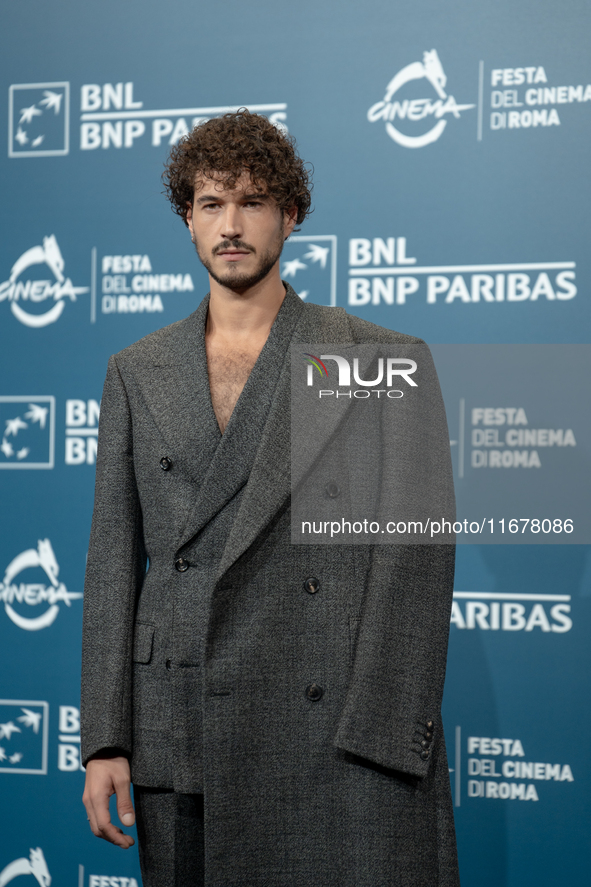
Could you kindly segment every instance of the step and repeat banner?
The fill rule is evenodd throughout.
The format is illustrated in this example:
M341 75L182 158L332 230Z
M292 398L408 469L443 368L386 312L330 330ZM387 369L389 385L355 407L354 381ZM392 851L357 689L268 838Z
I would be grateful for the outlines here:
M295 134L302 156L314 165L314 214L285 246L281 273L307 301L337 306L379 325L419 336L432 345L446 403L458 503L458 556L444 713L463 887L517 887L580 883L587 873L590 708L588 644L591 622L589 395L589 145L591 137L591 7L574 0L418 1L411 4L322 0L292 4L137 0L96 5L28 0L2 9L0 123L3 130L0 274L0 638L0 886L16 881L61 887L140 887L137 848L124 852L92 837L81 802L84 775L80 764L79 683L83 582L91 514L101 392L108 357L135 340L194 311L208 287L183 223L171 212L159 180L169 147L202 120L245 106Z

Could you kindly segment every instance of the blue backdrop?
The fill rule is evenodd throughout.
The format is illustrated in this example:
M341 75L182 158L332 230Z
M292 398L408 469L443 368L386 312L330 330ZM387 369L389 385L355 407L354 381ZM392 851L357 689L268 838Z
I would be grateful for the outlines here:
M0 274L1 349L0 424L1 533L0 884L12 881L82 887L134 887L141 883L136 850L123 852L92 837L80 801L84 781L79 762L79 675L83 577L92 508L95 450L101 391L108 356L149 332L191 313L207 290L207 277L196 260L187 231L163 198L159 176L169 147L197 121L243 105L262 112L297 136L301 154L315 165L314 215L285 248L282 273L308 300L337 305L378 324L421 336L430 343L585 343L589 337L589 206L588 147L591 136L590 6L578 0L466 0L363 3L301 0L298 4L132 0L94 4L25 0L2 9L0 119L5 127ZM577 884L588 875L589 697L590 551L552 527L542 545L462 545L459 551L444 711L463 887ZM587 421L566 376L545 399L532 362L519 386L503 362L487 371L466 365L446 390L458 492L491 496L498 488L552 489L558 476L589 472ZM522 512L506 512L505 518L567 519L567 509L537 513L522 499Z

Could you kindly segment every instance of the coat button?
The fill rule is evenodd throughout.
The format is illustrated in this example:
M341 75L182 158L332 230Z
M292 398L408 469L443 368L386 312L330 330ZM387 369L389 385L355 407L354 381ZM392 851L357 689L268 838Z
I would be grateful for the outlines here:
M306 697L312 701L317 701L321 699L323 695L323 691L321 687L315 684L310 684L306 689L305 693Z
M333 481L331 481L325 485L325 490L326 493L329 498L337 498L340 494L341 491L337 483Z
M306 579L304 583L304 588L308 593L313 594L317 592L320 587L320 583L318 579L314 577L309 577L311 578Z
M186 559L182 558L178 558L175 562L175 569L179 572L185 572L189 567L189 563Z
M421 741L421 747L424 749L429 749L430 745L430 743L429 741L425 739L426 740Z
M172 468L173 464L172 460L169 457L165 456L160 460L160 465L163 470L166 471L170 470Z
M428 731L432 731L434 727L434 723L432 720L428 720L430 721L427 721L426 726Z
M172 667L172 661L171 659L167 659L165 663L165 666L167 670L170 670Z
M429 758L429 751L423 750L420 755L421 759L426 760Z
M433 737L433 733L432 732L428 732L426 733L425 734L425 739L431 741Z

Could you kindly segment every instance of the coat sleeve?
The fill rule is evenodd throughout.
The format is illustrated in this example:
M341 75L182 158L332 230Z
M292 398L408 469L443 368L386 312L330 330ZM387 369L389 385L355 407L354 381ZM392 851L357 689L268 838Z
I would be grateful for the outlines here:
M133 628L136 603L146 569L141 510L134 472L131 414L126 391L115 357L110 357L101 405L96 472L95 500L84 590L81 707L81 751L83 763L102 748L118 748L131 756L131 695Z
M352 675L334 741L336 746L390 768L421 777L428 773L432 750L442 729L441 710L453 589L455 550L453 534L448 534L444 545L429 534L404 537L407 544L394 544L397 535L384 535L385 543L373 547L357 639ZM382 527L387 520L431 520L456 519L448 431L439 385L428 347L422 343L413 346L407 354L419 364L419 387L399 404L383 403L382 456L379 516Z

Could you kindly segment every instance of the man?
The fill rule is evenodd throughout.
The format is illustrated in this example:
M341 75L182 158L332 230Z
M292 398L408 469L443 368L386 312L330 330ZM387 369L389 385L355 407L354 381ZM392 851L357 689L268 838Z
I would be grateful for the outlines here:
M407 345L421 341L379 328L338 310L304 303L280 277L281 245L310 210L308 175L290 140L263 117L243 111L201 124L172 151L165 179L173 208L184 220L210 279L210 294L189 318L156 332L110 359L101 408L95 506L86 580L82 694L82 753L87 769L84 801L93 833L127 849L134 840L110 821L107 798L116 791L119 817L124 825L134 824L129 781L133 783L144 885L350 887L458 885L448 773L440 714L453 578L453 545L292 545L290 538L290 346L311 343ZM437 471L449 472L447 435L438 390L429 417L441 456ZM429 467L417 458L417 475L429 476ZM330 499L340 488L335 480L325 487Z

